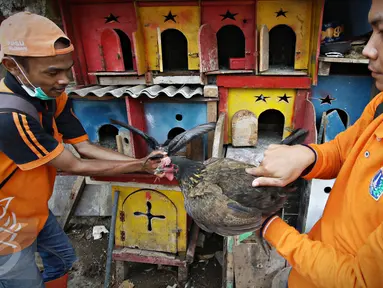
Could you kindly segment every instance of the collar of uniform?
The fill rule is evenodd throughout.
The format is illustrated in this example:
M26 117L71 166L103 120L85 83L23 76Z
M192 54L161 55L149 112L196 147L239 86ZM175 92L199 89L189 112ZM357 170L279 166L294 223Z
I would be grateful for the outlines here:
M22 97L26 100L34 105L37 110L37 111L42 112L44 109L40 99L34 98L29 95L21 86L20 84L14 76L9 72L7 72L4 80L4 84L14 93Z

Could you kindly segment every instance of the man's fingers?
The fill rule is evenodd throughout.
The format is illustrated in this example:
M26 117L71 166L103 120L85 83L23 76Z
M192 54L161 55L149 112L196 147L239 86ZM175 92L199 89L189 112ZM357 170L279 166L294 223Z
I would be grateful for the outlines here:
M283 180L278 178L258 177L260 178L255 179L252 184L253 187L272 186L275 187L283 187L286 185L286 181Z
M266 172L263 166L259 166L259 167L250 168L246 168L246 172L251 175L256 176L261 176L265 174Z

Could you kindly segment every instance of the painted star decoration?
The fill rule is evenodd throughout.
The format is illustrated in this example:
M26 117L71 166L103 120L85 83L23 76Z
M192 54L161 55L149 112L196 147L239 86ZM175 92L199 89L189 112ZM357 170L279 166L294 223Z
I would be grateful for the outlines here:
M321 104L330 104L331 106L332 102L333 101L335 100L335 98L331 98L331 97L332 96L328 95L324 98L320 98Z
M282 7L279 11L275 12L276 14L277 19L278 17L283 16L286 18L287 18L286 13L289 11L283 11Z
M108 16L104 17L105 21L105 24L119 22L117 23L121 23L118 21L118 18L120 18L120 16L115 16L114 14L110 13Z
M165 19L164 22L170 21L170 20L174 22L175 24L176 22L175 17L177 17L177 15L173 15L171 11L169 11L168 15L164 15Z
M253 96L257 98L256 101L256 102L261 101L265 102L265 104L266 102L267 104L266 99L271 97L267 97L262 94L258 96Z
M289 103L289 100L287 99L292 98L291 96L287 96L285 93L283 96L277 96L280 98L278 102L285 101L283 102Z
M229 19L236 20L235 17L235 16L239 14L237 13L231 13L228 9L226 13L227 14L221 14L219 15L223 17L221 21L226 20L224 19Z

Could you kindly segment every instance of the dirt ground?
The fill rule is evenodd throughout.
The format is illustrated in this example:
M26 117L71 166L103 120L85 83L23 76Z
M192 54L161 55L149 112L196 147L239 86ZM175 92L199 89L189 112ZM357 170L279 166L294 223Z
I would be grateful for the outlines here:
M109 231L109 226L110 218L106 217L90 218L84 218L80 221L75 221L67 232L75 249L79 260L70 272L68 288L104 287L105 270L107 254L108 234L103 234L102 238L98 240L94 240L92 234L92 229L94 225L104 225ZM223 243L222 237L213 234L206 236L203 248L197 247L195 256L195 260L190 267L189 280L185 287L190 288L217 288L221 287L222 279L222 267L215 255L217 251L222 251ZM128 279L134 284L134 288L166 288L169 286L174 288L177 283L177 271L175 267L154 265L138 263L129 263L129 268ZM115 282L114 273L114 264L113 262L111 281L113 287L118 288ZM182 286L177 285L178 288Z

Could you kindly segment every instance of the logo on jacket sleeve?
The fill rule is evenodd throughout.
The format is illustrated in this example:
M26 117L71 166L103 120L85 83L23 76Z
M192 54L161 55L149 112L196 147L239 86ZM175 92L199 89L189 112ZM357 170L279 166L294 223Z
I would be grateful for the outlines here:
M383 194L383 174L381 169L379 169L379 170L375 175L371 181L370 184L369 191L371 196L377 201L378 201Z

